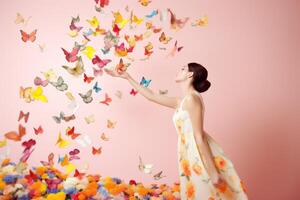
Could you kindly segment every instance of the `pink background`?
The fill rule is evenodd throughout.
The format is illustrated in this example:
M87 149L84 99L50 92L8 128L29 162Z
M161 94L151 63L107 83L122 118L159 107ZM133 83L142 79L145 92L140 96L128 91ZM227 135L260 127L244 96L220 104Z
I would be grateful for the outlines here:
M156 92L160 89L169 89L169 95L182 95L180 89L174 81L177 72L182 65L192 61L201 63L209 70L208 80L213 84L207 92L202 94L206 105L205 125L206 131L219 142L232 160L240 176L244 181L249 192L250 199L299 199L299 173L295 170L300 169L299 152L299 117L300 111L299 100L299 60L300 54L299 37L300 33L299 24L299 1L262 1L258 0L246 1L231 0L227 1L170 1L154 1L147 7L142 7L135 1L126 1L139 17L149 13L155 8L164 9L170 7L178 17L189 16L192 21L207 13L210 24L206 27L196 28L189 25L177 32L169 29L168 23L156 24L163 26L165 32L178 40L179 45L185 46L176 57L166 59L164 51L158 49L157 34L138 45L134 55L143 55L143 46L152 41L155 47L154 53L149 61L135 61L128 71L138 81L144 76L153 80L149 87ZM18 127L17 117L20 110L30 111L30 119L26 125L28 132L24 139L35 138L37 142L34 152L28 161L30 165L38 165L40 160L45 160L50 151L61 155L78 146L74 141L68 149L60 149L54 145L57 139L57 133L74 124L77 132L89 134L95 147L103 146L102 156L93 156L90 148L80 148L81 160L73 162L80 168L86 162L90 163L89 172L109 176L119 177L128 181L133 178L146 184L155 182L150 176L142 173L138 170L138 154L145 162L154 164L154 172L162 170L167 177L156 182L172 184L178 180L177 151L177 136L171 120L173 110L149 102L139 94L134 97L128 94L132 87L123 80L107 76L99 77L98 81L103 90L94 96L94 102L89 105L84 104L77 94L80 107L76 114L77 120L67 124L58 125L51 119L51 115L57 115L69 102L63 93L58 91L50 85L44 89L49 101L48 105L38 102L28 104L19 99L19 86L32 86L35 75L42 76L40 72L52 68L64 77L74 95L79 92L87 91L90 86L68 75L60 66L67 63L60 48L71 49L75 40L67 35L68 27L72 16L80 15L81 19L80 25L88 27L86 20L95 15L100 19L100 26L110 28L111 14L109 10L119 10L125 15L125 5L112 0L105 17L94 10L94 1L72 0L59 1L41 0L19 1L13 0L7 1L1 0L0 15L1 34L0 43L2 47L0 63L2 73L0 87L2 94L0 101L1 134ZM29 32L38 28L36 43L21 42L19 28ZM9 142L12 159L16 161L21 155L22 149L19 143ZM17 11L26 17L33 16L26 27L14 24ZM98 103L104 96L105 91L114 99L109 107ZM108 130L105 123L108 118L118 121L115 130ZM43 135L35 136L32 127L42 125L46 131ZM84 117L95 113L97 123L86 125ZM104 46L100 37L92 42L101 56L100 47ZM100 135L104 131L111 139L107 142L101 141ZM41 54L37 46L40 42L46 44L45 52ZM123 99L118 99L113 93L118 89L123 92ZM83 58L90 75L92 66L87 58ZM119 61L110 53L109 58L113 59L112 65ZM175 39L167 45L171 49Z

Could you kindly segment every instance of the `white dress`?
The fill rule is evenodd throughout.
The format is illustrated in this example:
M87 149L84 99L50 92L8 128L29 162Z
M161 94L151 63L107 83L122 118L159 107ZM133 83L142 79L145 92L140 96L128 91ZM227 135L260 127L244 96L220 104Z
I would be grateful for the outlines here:
M226 184L214 187L204 166L204 161L202 160L196 144L194 137L192 125L188 111L182 109L182 107L185 97L181 101L179 108L175 112L173 116L173 120L178 136L178 155L179 175L181 200L248 200L248 199L244 182L240 179L231 161L224 153L222 149L210 135L206 133L206 138L211 149L214 157L215 164L220 173L222 173L225 179Z

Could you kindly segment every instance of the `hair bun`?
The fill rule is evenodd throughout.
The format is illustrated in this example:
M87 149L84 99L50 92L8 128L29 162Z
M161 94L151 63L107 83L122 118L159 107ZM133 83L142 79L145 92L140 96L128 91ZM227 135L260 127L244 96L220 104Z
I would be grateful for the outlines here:
M205 92L210 87L211 83L206 79L207 80L202 81L198 84L197 84L195 89L199 92L202 93L200 92Z

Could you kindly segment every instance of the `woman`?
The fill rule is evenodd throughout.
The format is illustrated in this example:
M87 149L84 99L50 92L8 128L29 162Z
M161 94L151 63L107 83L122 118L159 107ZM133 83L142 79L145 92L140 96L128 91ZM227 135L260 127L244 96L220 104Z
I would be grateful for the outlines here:
M140 84L131 77L127 71L121 72L114 70L105 69L106 73L112 76L124 78L142 95L152 102L175 109L173 120L178 136L178 158L180 181L180 191L182 200L192 199L197 200L244 200L248 199L246 193L245 186L235 170L232 162L224 153L222 149L209 134L205 131L203 126L204 110L204 105L200 93L205 92L210 87L210 83L207 79L208 72L202 65L193 62L186 65L181 68L176 77L175 82L179 83L184 94L184 98L176 97L169 97L165 95L157 94L148 88Z

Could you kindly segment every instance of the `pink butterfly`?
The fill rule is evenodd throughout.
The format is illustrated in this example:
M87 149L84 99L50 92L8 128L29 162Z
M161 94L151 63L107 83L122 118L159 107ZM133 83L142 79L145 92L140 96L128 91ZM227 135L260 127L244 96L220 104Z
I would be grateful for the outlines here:
M43 133L43 129L42 126L40 126L36 129L37 128L34 128L34 132L36 135L41 134Z
M78 56L77 55L79 51L80 48L77 46L73 47L73 48L71 52L69 52L63 48L61 48L63 51L65 55L66 60L69 62L74 62L78 60Z
M39 77L35 77L34 82L35 85L38 86L39 86L39 85L44 87L48 85L48 80L43 80Z
M100 59L100 57L96 55L95 56L92 60L92 63L95 64L100 68L102 68L112 61L111 59L102 59L104 60Z

